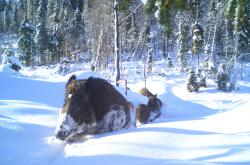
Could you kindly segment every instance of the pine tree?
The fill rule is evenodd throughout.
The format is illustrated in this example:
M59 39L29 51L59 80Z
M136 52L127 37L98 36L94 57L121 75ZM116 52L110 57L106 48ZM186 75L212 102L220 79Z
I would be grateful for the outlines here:
M34 33L34 31L32 27L28 22L26 16L22 24L21 25L19 35L20 33L20 38L18 42L19 56L20 61L25 65L28 66L32 65L33 61L34 61L35 49L35 44L33 39Z
M8 5L8 10L11 11L13 10L13 2L14 1L10 0L8 2L8 3L7 7Z
M10 21L9 11L7 6L5 6L4 15L4 32L8 32L10 29L11 22Z

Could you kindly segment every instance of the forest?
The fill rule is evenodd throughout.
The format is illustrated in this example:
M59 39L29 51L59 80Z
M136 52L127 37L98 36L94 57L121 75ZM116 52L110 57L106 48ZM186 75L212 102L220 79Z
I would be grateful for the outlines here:
M201 68L208 77L213 77L221 70L226 73L230 84L230 88L234 89L235 79L235 68L237 64L249 60L250 46L249 48L250 36L250 0L155 0L40 0L0 0L0 35L4 38L3 36L14 36L18 41L18 49L16 55L24 66L30 66L43 65L67 62L89 62L93 70L104 68L113 63L117 76L116 75L117 82L120 78L120 61L139 60L147 61L148 52L151 52L152 60L163 59L170 62L174 61L175 67L181 68L181 70L186 71L190 68ZM6 48L11 49L12 45L6 41L2 41L0 53L2 54Z

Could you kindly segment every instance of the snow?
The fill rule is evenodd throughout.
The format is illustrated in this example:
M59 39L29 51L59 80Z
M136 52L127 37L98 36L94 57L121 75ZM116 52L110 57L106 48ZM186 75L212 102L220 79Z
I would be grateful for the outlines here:
M144 164L148 165L155 164L175 165L184 164L250 164L250 113L249 109L250 103L250 82L248 77L243 81L239 81L237 90L230 93L217 91L215 83L211 80L207 80L208 88L201 88L199 92L189 93L186 89L186 74L180 72L174 68L167 68L164 61L153 62L153 74L147 76L147 87L153 94L157 94L164 104L161 117L151 123L135 128L132 124L130 128L94 136L76 143L67 144L55 138L54 133L59 117L59 113L64 101L64 95L65 85L68 79L72 74L76 74L77 79L86 78L90 76L107 78L112 71L90 72L86 70L72 73L64 76L58 74L55 67L43 67L23 68L19 74L8 73L4 70L0 70L0 164L36 164L40 165L49 164L59 165L76 164ZM136 93L140 88L144 87L143 73L139 68L143 68L143 64L134 62L123 62L124 72L123 79L127 78L129 90L126 97L124 87L116 87L124 96L135 105L147 102L147 98Z

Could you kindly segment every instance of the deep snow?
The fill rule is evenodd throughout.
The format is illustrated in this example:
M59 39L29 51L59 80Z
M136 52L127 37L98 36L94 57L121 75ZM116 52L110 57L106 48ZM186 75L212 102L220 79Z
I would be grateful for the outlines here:
M238 90L228 93L217 91L216 86L212 80L208 81L208 88L203 88L197 93L189 93L186 89L186 75L173 68L166 68L165 62L160 61L154 64L153 70L155 74L150 75L147 80L147 86L152 93L157 93L164 104L162 116L152 123L144 125L138 128L132 127L127 130L122 130L95 136L86 141L70 144L66 144L54 138L54 132L59 112L64 100L64 90L66 82L70 75L62 76L56 73L56 67L24 68L20 74L7 74L4 71L0 72L0 164L61 164L59 165L69 164L158 164L250 164L250 112L249 108L250 104L250 82L246 80L238 82ZM124 67L122 72L128 80L128 85L131 90L126 97L135 104L145 103L148 99L135 93L144 86L142 65L144 64L133 62L123 64ZM110 79L109 74L112 71L101 71L101 73L81 71L74 73L80 78L86 78L86 76L92 75ZM116 88L123 94L124 94L124 88Z

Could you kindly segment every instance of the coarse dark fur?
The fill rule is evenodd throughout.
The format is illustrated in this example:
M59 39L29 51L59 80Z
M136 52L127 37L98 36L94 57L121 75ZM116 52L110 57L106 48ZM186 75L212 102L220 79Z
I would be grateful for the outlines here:
M154 95L146 88L143 88L139 90L139 93L144 96L149 97Z
M136 108L136 126L139 126L143 124L147 124L149 122L150 114L150 110L147 105L143 104L139 104Z
M149 109L151 113L151 116L150 121L152 121L159 117L161 114L162 101L158 98L157 99L157 95L153 95L151 96L150 96L148 101L147 106Z
M126 99L109 83L103 79L90 77L90 78L82 80L76 80L76 76L74 75L69 78L66 87L65 98L65 102L63 107L61 113L65 113L71 116L78 125L86 124L97 123L97 127L93 130L86 132L82 132L83 135L92 134L96 134L106 132L102 130L99 130L103 127L99 125L103 122L102 120L106 114L112 110L117 111L121 108L124 109L126 117L125 125L121 127L129 127L130 123L130 112L128 104ZM60 137L58 132L57 137L62 140L67 137ZM109 128L108 131L112 131L112 128ZM111 120L114 118L112 116Z

